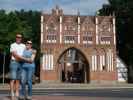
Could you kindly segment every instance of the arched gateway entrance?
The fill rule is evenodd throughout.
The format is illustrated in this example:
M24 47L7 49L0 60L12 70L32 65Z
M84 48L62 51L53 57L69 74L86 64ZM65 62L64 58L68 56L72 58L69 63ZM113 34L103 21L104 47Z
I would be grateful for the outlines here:
M89 80L89 64L87 60L81 51L75 48L68 48L70 49L65 50L60 56L58 60L58 65L60 66L58 71L59 73L60 81L62 82L77 83L85 83L89 82L90 78Z

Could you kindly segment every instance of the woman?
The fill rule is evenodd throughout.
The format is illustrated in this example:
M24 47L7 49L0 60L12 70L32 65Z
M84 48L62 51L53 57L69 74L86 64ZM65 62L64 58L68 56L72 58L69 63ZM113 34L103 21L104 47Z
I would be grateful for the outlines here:
M26 97L27 98L25 99L31 100L32 98L32 77L35 70L35 65L34 61L36 54L36 50L33 50L32 47L32 41L28 40L26 43L26 49L24 50L22 59L25 61L22 65L22 69L21 72L22 70L21 75L21 85L20 98L23 99ZM28 85L28 93L27 91L28 95L26 96L26 82Z

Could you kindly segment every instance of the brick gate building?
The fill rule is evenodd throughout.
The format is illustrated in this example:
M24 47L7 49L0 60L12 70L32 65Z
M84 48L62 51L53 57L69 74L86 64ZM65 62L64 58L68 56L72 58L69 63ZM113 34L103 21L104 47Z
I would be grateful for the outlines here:
M82 16L78 11L78 15L67 15L63 14L63 10L56 7L57 8L53 9L51 14L42 14L41 17L41 51L42 55L40 73L40 79L45 81L49 81L70 82L78 82L83 83L97 81L115 81L117 80L116 59L116 47L115 18L112 16Z

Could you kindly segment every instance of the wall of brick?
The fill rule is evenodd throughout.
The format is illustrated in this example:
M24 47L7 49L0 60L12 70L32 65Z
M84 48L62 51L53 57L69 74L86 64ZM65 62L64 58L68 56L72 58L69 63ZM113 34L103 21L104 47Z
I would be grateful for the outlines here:
M40 80L58 80L58 74L57 76L58 73L54 71L44 71L42 72L41 72L40 76Z
M117 80L117 75L115 71L113 72L108 72L104 71L102 72L91 72L90 76L90 80L99 80L110 81Z

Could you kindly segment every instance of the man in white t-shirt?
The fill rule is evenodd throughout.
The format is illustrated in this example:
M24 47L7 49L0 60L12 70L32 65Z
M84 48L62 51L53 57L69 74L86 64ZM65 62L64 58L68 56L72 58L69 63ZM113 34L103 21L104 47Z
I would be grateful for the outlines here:
M10 46L11 59L10 66L10 80L11 78L10 83L11 97L11 98L15 98L13 97L16 95L17 98L19 95L19 87L20 81L19 83L21 72L20 74L21 67L21 65L22 67L21 62L18 61L20 60L19 57L20 55L21 57L25 48L25 44L22 43L22 35L18 33L17 35L16 33L16 42L12 43ZM14 93L15 91L15 94Z

